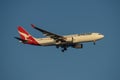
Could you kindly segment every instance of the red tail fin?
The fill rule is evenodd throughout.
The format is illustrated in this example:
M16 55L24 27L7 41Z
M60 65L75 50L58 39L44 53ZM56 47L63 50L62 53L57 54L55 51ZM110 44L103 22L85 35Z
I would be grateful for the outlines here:
M35 38L30 35L23 27L19 26L18 29L18 31L20 35L21 39L26 40L27 40L27 43L30 44L38 45L38 43L35 39Z
M19 26L18 29L18 33L19 31L20 36L23 40L27 40L29 36L31 36L23 27Z

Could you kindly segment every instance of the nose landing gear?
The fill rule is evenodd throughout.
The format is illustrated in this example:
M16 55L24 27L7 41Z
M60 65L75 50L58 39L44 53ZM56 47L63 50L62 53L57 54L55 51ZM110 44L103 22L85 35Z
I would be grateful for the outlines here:
M93 44L96 45L96 41L94 39Z

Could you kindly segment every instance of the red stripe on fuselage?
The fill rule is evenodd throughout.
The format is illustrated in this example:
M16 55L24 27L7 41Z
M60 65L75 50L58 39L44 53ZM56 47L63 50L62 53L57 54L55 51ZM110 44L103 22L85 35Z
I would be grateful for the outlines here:
M28 44L36 45L40 45L39 44L32 36L30 36L26 39L28 39Z

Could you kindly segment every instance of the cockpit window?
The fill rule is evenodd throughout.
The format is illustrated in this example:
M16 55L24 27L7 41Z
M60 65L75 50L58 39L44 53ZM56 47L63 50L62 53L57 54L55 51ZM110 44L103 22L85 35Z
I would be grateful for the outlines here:
M103 35L99 33L98 33L98 35Z

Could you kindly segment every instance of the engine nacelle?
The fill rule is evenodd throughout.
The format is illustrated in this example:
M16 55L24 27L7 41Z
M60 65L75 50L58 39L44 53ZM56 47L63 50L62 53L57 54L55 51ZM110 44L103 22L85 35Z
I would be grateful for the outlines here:
M83 44L75 44L71 47L79 49L82 48L83 48Z

